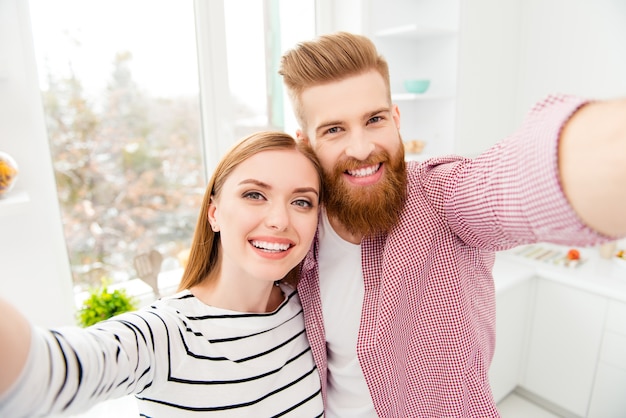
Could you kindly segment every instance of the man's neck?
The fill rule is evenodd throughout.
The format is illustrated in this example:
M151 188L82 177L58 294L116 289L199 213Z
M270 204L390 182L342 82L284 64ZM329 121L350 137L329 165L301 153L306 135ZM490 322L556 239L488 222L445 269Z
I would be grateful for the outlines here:
M344 240L353 244L360 245L364 234L355 234L348 231L342 223L334 217L328 215L328 219L331 226L336 233Z

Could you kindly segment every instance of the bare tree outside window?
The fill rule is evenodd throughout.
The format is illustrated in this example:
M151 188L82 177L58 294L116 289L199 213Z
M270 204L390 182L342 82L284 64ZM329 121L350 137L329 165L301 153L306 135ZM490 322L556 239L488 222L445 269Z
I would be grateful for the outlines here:
M100 284L103 277L115 283L137 277L133 264L135 255L157 249L164 257L163 270L180 268L179 256L190 244L206 182L201 147L200 105L197 92L165 95L156 93L145 87L134 77L134 54L143 52L121 49L106 57L98 57L110 62L101 89L86 88L84 80L91 76L78 61L85 54L95 56L90 44L83 43L81 30L70 31L66 29L65 38L70 50L65 67L48 65L48 61L39 62L40 72L46 75L42 91L47 128L64 228L74 281L78 291ZM193 24L193 7L188 7L187 21L169 21L170 27ZM74 11L78 29L91 23L82 20L80 8ZM170 77L185 77L189 69L184 73L163 73L163 84ZM114 8L115 4L103 1L100 6ZM161 44L163 58L171 52ZM49 50L42 54L49 60L54 52ZM175 0L165 7L181 7ZM159 70L160 62L153 62L155 71ZM37 12L38 3L34 1L33 10ZM152 10L158 5L149 1ZM186 41L193 43L196 39L192 37ZM155 46L147 43L146 48Z
M190 0L91 0L30 0L31 18L48 134L65 236L76 292L81 292L105 279L114 285L139 277L134 261L136 256L157 250L163 258L160 271L173 271L173 280L184 262L184 254L190 244L206 183L207 167L202 155L209 147L202 141L216 141L216 138L202 138L198 59L199 52L206 59L210 51L197 51L194 2ZM280 54L298 40L312 37L314 28L314 1L271 0L223 0L224 17L212 15L208 19L222 19L225 29L224 42L227 58L229 97L217 97L217 103L232 110L232 131L235 139L262 129L285 129L285 119L293 121L292 111L285 111L284 94L277 72Z

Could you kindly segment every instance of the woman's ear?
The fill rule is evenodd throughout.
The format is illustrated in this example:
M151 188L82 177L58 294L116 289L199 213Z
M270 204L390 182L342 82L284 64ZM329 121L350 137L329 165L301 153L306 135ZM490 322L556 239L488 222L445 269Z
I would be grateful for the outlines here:
M219 224L216 217L217 209L214 198L212 196L211 198L207 212L207 218L212 230L215 232L219 232Z

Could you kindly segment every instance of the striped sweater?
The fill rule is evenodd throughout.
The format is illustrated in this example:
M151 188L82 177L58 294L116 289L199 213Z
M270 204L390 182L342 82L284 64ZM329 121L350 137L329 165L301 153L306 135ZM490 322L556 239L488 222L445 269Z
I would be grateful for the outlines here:
M34 329L28 362L18 381L0 401L0 416L13 418L53 413L74 413L85 410L101 401L135 393L141 417L267 417L274 416L317 417L323 415L319 376L312 357L304 329L302 310L297 293L288 287L282 287L288 297L275 312L261 314L240 313L207 306L186 291L161 299L148 308L120 315L86 329L68 327L55 330Z

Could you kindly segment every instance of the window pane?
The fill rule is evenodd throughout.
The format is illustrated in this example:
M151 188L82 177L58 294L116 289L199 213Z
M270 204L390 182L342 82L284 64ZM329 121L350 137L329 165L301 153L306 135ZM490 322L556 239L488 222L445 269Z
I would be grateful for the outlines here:
M75 283L79 288L100 283L102 277L117 282L137 277L133 264L133 257L156 248L163 256L162 272L180 267L178 256L190 243L206 182L202 160L199 98L193 6L191 1L124 1L30 0L31 16L48 131L66 239Z
M295 120L290 104L283 93L282 79L277 73L282 54L298 42L313 37L315 33L315 0L226 0L224 6L229 86L234 112L234 134L237 139L252 132L265 129L285 130L291 134L295 133Z
M268 112L265 24L265 18L264 1L254 0L232 0L224 2L227 62L228 68L229 85L234 113L234 133L236 139L258 130L276 128L271 125Z
M48 132L70 261L77 292L106 278L116 282L137 278L132 259L155 248L165 257L160 271L178 270L182 256L191 239L206 182L205 173L213 170L203 159L204 153L223 149L208 145L225 140L217 137L203 138L208 144L202 144L200 107L199 98L198 63L195 33L194 4L191 0L131 1L30 0L31 16ZM224 16L201 16L197 22L200 28L207 28L211 19L223 19L226 36L213 41L223 42L226 47L230 98L207 90L217 107L232 105L234 120L229 120L235 140L260 129L295 130L295 123L277 71L281 54L298 41L313 37L315 24L314 0L294 2L287 0L224 0ZM211 75L210 85L224 85L220 71ZM210 48L199 52L205 61L213 59ZM170 277L174 285L177 280L176 273ZM208 134L220 137L219 131ZM220 156L210 155L211 162Z

